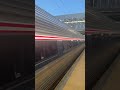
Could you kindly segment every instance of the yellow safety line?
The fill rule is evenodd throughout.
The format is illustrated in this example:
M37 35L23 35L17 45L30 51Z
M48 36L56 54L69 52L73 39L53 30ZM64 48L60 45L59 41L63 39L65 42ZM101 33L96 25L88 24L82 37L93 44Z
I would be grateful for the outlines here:
M85 49L73 65L68 72L64 77L60 83L56 88L55 90L85 90ZM67 81L66 79L67 77Z

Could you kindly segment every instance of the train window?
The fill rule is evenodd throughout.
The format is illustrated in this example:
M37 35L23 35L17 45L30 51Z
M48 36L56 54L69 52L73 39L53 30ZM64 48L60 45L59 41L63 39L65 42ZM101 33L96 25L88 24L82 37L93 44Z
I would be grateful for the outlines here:
M79 42L75 40L71 41L35 41L35 58L36 64L38 62L42 62L43 60L51 57L59 53L59 54L63 54L62 53L67 51L71 48L76 46L79 45Z
M63 41L57 41L58 49L58 53L61 55L63 52L65 48L64 49L64 45Z
M57 41L36 41L35 46L35 59L36 63L39 62L43 61L43 60L51 57L57 54L58 51L57 46Z
M35 41L35 62L39 62L37 61L41 60L41 50L42 44L39 43L41 42Z
M64 51L65 52L72 47L71 41L63 41Z

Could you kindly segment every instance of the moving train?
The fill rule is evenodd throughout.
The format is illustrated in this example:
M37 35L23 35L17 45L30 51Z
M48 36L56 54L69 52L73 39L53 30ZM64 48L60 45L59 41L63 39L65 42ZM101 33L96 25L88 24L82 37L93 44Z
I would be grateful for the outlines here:
M35 71L35 89L38 90L53 90L63 76L68 70L78 57L83 50L85 46L85 38L83 35L69 27L69 26L63 23L50 14L45 11L37 6L35 6Z
M119 41L120 43L120 23L117 22L104 15L104 14L99 12L99 10L95 10L97 9L91 7L88 5L86 5L86 35L85 33L86 37L86 56L86 89L88 90L92 90L96 84L107 70L113 62L118 54L120 50ZM103 82L101 85L104 86Z
M80 45L85 42L84 41L85 37L81 34L71 28L65 24L61 22L53 16L37 6L35 6L35 55L36 69L38 69L49 62L50 60L63 54L69 51L74 47Z
M39 63L44 61L56 55L62 55L63 52L67 52L71 48L75 46L80 45L80 43L84 42L84 37L71 29L68 29L68 26L65 25L58 21L50 15L44 11L39 9L40 10L35 9L34 2L33 0L0 0L0 51L0 90L4 90L8 88L11 89L22 90L26 88L28 89L29 88L34 88L34 84L35 68L35 64L40 66L40 64ZM33 84L29 83L29 82L32 78L33 80ZM39 14L39 15L35 17L35 11L36 10L36 15L37 14ZM46 13L47 14L42 14L42 13ZM22 89L21 85L22 86L24 87ZM28 81L27 85L25 83L27 83ZM35 30L36 27L36 32Z
M86 35L91 34L102 34L115 35L120 34L119 30L120 26L120 24L117 22L104 15L105 14L98 12L94 7L94 9L88 5L86 7L86 28L85 32L86 30Z
M35 10L34 2L33 0L0 0L0 43L1 41L0 46L0 90L6 90L8 87L10 90L16 87L27 80L28 80L28 78L32 77L33 74L34 76L34 45L35 47L34 40L35 27L34 23L35 21L34 8ZM19 90L18 88L17 90ZM21 90L23 90L22 88Z

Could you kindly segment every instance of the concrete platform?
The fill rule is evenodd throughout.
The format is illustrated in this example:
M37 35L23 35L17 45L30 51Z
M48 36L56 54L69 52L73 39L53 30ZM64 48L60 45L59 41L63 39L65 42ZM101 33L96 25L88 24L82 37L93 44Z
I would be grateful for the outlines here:
M104 74L97 83L92 90L120 90L120 53L118 56L110 67Z
M85 49L75 62L70 69L63 78L55 89L56 90L85 90Z

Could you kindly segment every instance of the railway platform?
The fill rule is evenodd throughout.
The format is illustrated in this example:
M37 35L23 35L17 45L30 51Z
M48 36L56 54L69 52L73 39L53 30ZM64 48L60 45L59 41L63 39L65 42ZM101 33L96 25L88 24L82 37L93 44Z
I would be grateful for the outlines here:
M109 68L102 76L93 88L93 90L120 90L120 53L114 61Z
M79 56L75 62L71 67L66 74L59 83L56 87L55 90L85 90L85 49L80 56Z

